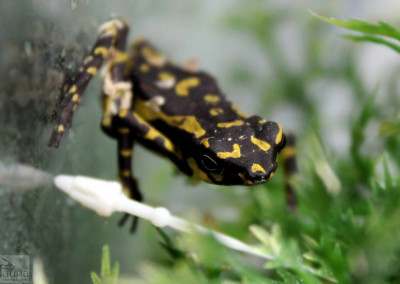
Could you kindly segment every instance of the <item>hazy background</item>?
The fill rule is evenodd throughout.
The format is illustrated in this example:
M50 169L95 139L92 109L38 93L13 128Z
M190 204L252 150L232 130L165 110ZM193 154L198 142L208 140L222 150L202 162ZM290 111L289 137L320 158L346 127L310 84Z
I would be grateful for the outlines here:
M86 91L83 102L74 118L72 130L67 132L57 150L47 148L50 128L49 122L64 70L75 70L96 37L97 27L112 15L119 15L131 25L130 38L145 37L169 56L182 63L193 58L197 59L200 68L213 74L226 94L247 114L258 114L267 119L278 121L287 129L298 135L300 142L303 133L312 130L318 134L328 152L334 155L347 155L349 150L349 134L348 123L358 105L359 94L349 82L356 79L362 90L372 95L378 85L378 102L392 100L391 94L398 90L398 82L388 75L399 71L400 57L388 48L371 45L356 45L337 36L342 32L314 18L309 11L342 19L357 18L372 22L383 20L395 26L399 24L399 1L227 1L204 0L200 1L104 1L82 0L69 1L23 0L1 0L0 5L0 148L0 254L27 254L41 259L51 283L88 283L90 271L99 269L101 248L105 243L110 245L112 257L120 262L122 275L135 273L139 263L164 259L165 253L158 244L158 235L148 223L141 221L137 234L130 235L127 228L117 228L118 215L105 220L72 201L52 186L48 175L66 174L85 175L107 179L116 179L116 144L102 133L99 126L101 115L99 99L100 79L95 78ZM240 218L235 207L252 204L245 187L223 188L204 184L190 185L186 177L179 175L171 164L138 147L135 151L133 166L147 203L167 207L175 214L192 218L198 222L217 222L233 223ZM17 175L9 167L19 163L44 171L35 178ZM371 124L371 142L378 126ZM40 41L33 53L31 43ZM60 64L59 54L67 58ZM373 142L365 151L373 151ZM13 175L20 181L13 184ZM395 112L395 106L387 112Z

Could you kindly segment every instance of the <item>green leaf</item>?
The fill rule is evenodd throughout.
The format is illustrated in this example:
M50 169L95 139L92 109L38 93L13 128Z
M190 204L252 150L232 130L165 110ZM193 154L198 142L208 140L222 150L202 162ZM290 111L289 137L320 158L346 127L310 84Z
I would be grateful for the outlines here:
M160 244L168 253L173 259L176 259L183 258L185 254L184 253L184 252L175 248L164 243L160 242Z
M250 230L257 239L264 245L268 252L273 254L274 255L279 255L281 251L281 248L278 237L280 234L280 230L278 226L274 226L271 233L268 232L264 229L263 228L256 225L250 225Z
M376 43L387 46L388 47L399 53L400 53L400 46L382 38L373 36L365 35L344 35L343 37L354 41L367 42Z
M102 258L101 271L101 275L103 278L106 277L110 276L110 260L109 249L108 245L105 245L102 250Z
M117 262L115 263L113 268L111 268L111 266L109 248L106 244L102 250L101 271L101 279L95 272L91 272L91 277L93 284L116 284L118 279L119 271L119 263Z
M93 284L102 284L102 282L100 278L95 272L91 272L91 277Z
M392 178L389 170L388 159L387 155L385 154L383 157L384 176L385 185L386 189L388 189L392 188Z
M117 261L114 265L114 266L111 271L110 277L113 279L117 279L119 275L119 264Z
M314 168L315 172L325 186L328 193L334 196L338 195L342 188L341 182L336 173L335 173L326 156L323 148L318 138L314 135L310 137L310 145L312 145L312 153L314 160Z
M185 253L177 248L172 241L168 235L161 229L157 227L155 227L156 230L159 234L163 240L165 242L159 242L162 247L166 250L173 259L177 259L182 258L184 257Z
M384 122L381 124L379 132L382 134L384 134L390 136L396 135L400 135L400 120L396 121L388 121Z
M276 272L278 272L279 276L283 279L284 283L289 284L303 284L304 282L300 278L284 269L280 269Z
M317 14L311 11L312 14L317 18L328 23L351 30L361 32L370 35L386 36L400 41L400 32L392 26L384 22L378 22L378 24L373 24L355 19L350 19L347 21L337 20L339 19L325 17Z

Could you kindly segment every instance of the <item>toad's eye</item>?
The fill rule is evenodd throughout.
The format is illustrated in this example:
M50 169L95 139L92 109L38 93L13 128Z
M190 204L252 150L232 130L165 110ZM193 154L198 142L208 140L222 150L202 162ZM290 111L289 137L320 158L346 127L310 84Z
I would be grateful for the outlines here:
M219 172L221 171L221 167L219 166L217 162L210 157L206 155L203 155L201 158L201 162L204 168L210 171L215 172Z

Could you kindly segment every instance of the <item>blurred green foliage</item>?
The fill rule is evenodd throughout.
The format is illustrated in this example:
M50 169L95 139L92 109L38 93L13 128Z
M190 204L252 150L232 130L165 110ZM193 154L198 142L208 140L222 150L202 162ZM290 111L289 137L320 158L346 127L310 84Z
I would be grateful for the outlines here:
M101 277L99 276L94 272L91 273L91 278L93 282L93 284L116 284L118 280L119 272L119 266L118 262L113 265L115 266L111 268L110 255L109 250L109 249L108 245L104 246L102 251L101 270Z
M400 41L400 32L395 28L389 24L381 21L376 24L366 22L355 19L351 19L347 21L344 21L333 18L329 18L319 15L315 13L311 13L316 17L328 23L354 31L361 32L361 35L344 35L344 37L348 38L355 41L363 41L381 44L388 46L400 54L400 46L396 42L397 42ZM391 42L385 38L396 40L395 42Z
M350 48L335 62L328 66L321 64L319 56L324 55L318 35L326 31L318 20L307 23L313 37L305 38L306 52L306 63L300 73L288 68L274 32L284 17L252 6L238 15L232 15L227 19L228 27L246 30L269 59L275 73L271 78L259 78L257 74L238 68L232 72L232 78L247 84L258 84L262 86L260 97L265 99L265 106L271 109L283 99L293 103L305 114L307 124L312 126L301 133L299 147L299 161L301 172L294 183L299 199L299 208L294 212L289 212L284 203L283 180L282 174L267 184L251 190L254 203L240 208L241 220L234 224L217 224L220 229L256 246L260 250L273 256L273 260L265 262L254 257L246 256L230 251L219 244L209 235L186 235L170 236L160 230L161 244L169 257L169 261L156 264L147 264L140 268L140 276L130 283L400 283L400 198L399 121L388 112L381 111L387 107L376 102L376 90L367 90L356 71L353 58L355 50ZM335 155L326 150L319 137L321 128L317 104L307 94L307 82L316 77L341 79L349 85L355 98L360 106L348 120L350 143L347 155ZM345 22L316 16L324 21L364 33L360 36L350 36L351 39L364 40L381 43L399 51L398 46L376 36L400 38L400 32L388 24L381 22L377 25L355 20ZM381 123L381 128L374 133L368 128L374 122ZM365 149L370 136L374 136L373 151Z

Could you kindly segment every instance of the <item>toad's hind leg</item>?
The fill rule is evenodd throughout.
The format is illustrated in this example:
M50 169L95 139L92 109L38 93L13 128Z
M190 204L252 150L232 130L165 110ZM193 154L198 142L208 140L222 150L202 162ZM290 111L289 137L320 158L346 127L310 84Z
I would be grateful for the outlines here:
M105 60L110 59L110 54L113 49L119 50L121 45L125 45L128 29L127 24L118 19L114 19L107 22L100 27L98 37L91 51L89 56L86 57L77 75L65 91L61 102L58 123L53 130L49 143L49 146L58 147L63 134L65 130L71 127L73 115L90 80L94 77Z
M293 186L294 178L298 173L298 169L296 157L296 152L295 145L296 143L294 134L286 134L286 146L282 151L281 155L283 162L284 171L286 203L289 209L293 210L297 208L298 203L297 196L294 190Z
M129 128L123 127L117 128L118 136L118 173L120 182L122 186L124 192L131 198L137 201L142 201L142 196L139 190L138 185L136 180L133 176L132 167L132 162L133 148L135 141L133 136ZM135 231L138 223L138 218L134 217L132 221L130 231L133 232ZM130 214L124 214L119 222L119 226L123 226L129 218Z

